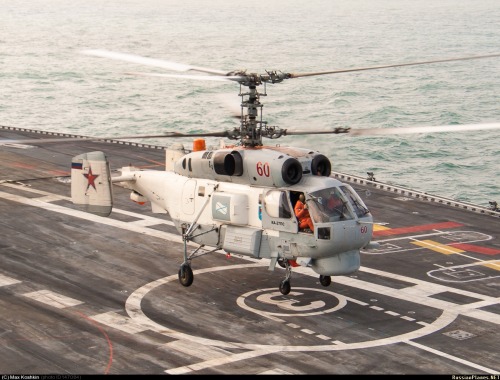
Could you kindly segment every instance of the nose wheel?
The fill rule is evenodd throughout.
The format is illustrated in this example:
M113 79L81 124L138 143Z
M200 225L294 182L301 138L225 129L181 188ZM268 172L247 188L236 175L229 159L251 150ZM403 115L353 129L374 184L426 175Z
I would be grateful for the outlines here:
M320 275L319 280L321 284L322 285L326 287L330 285L331 283L331 278L330 276L326 276Z

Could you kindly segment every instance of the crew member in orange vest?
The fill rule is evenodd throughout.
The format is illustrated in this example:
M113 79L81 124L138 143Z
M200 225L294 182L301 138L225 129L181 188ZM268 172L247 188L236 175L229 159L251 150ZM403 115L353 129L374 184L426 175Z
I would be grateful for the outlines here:
M305 203L305 197L303 193L301 193L298 200L295 205L294 210L295 214L298 219L299 223L299 229L309 228L314 233L314 226L307 207Z

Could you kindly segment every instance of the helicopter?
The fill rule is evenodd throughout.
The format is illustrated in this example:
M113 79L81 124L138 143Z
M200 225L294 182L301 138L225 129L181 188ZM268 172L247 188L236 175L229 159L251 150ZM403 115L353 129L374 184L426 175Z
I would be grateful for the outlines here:
M144 170L131 166L120 168L120 175L113 176L105 152L97 151L74 156L71 165L71 195L74 205L84 211L105 217L111 214L113 206L113 184L129 190L131 200L140 204L150 202L153 213L169 214L183 241L183 259L178 272L178 278L181 285L188 287L194 283L192 263L195 258L218 251L269 260L268 270L273 271L277 264L285 269L285 275L279 285L280 294L287 295L291 290L292 268L296 266L308 267L318 274L321 286L330 286L332 276L349 275L357 271L361 266L360 251L379 246L373 240L373 215L353 187L330 176L332 169L331 161L323 154L313 149L264 144L263 139L272 140L291 135L332 134L374 135L391 133L410 133L499 128L499 124L441 126L378 130L341 128L312 131L292 131L269 125L263 118L261 97L267 95L266 86L294 78L471 59L498 57L497 54L308 73L289 73L267 70L263 75L244 71L225 71L103 50L84 50L82 54L119 60L176 71L194 71L204 75L131 72L126 74L195 80L229 81L239 83L241 103L240 125L232 130L189 134L174 132L157 135L126 137L131 138L166 137L190 137L194 139L192 151L187 150L180 144L165 150L165 170ZM218 147L207 147L203 137L218 137L236 141L230 145L223 143ZM305 223L300 214L308 214L309 219ZM197 246L192 252L187 246L192 244ZM258 92L259 86L264 86L264 91Z

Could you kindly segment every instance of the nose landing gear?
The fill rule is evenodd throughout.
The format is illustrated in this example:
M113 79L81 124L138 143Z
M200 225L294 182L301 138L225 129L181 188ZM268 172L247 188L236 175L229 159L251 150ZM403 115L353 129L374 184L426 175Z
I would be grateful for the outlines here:
M292 271L292 266L289 260L283 258L279 258L277 262L280 266L286 270L285 278L280 282L279 289L282 294L285 295L289 294L291 290L291 286L290 282ZM331 276L325 275L319 275L319 281L322 286L327 287L331 284L332 280L331 281ZM294 261L291 262L294 264Z
M291 285L290 283L292 271L292 266L289 260L282 258L278 258L278 264L286 270L285 278L280 282L279 289L282 294L285 295L289 294L291 290ZM331 276L325 275L319 275L319 281L322 286L327 287L331 284L332 280L331 281ZM292 260L292 264L294 263Z

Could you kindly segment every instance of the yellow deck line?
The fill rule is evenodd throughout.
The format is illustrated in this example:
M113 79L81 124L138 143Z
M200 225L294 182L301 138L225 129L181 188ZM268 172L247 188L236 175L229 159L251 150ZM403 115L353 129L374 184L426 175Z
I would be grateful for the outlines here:
M440 253L447 254L451 254L462 253L466 251L446 245L430 240L423 240L421 241L414 241L411 243L425 248L427 248L433 250Z
M373 227L373 231L377 231L388 230L391 228L383 226L382 225L374 224Z
M484 264L484 266L495 270L500 271L500 263L496 262L498 263L492 263Z

